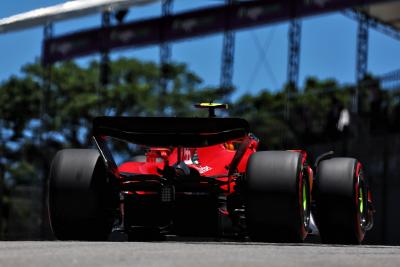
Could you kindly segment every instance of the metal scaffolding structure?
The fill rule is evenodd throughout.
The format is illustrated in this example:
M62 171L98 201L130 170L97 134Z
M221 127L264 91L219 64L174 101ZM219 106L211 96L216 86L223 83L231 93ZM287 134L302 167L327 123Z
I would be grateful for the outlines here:
M272 0L267 2L258 0L246 1L224 0L225 4L190 10L176 14L172 14L172 0L88 0L84 1L69 1L65 3L49 7L34 10L6 18L0 20L0 32L8 32L95 13L103 12L101 28L94 28L45 39L43 45L43 56L45 65L57 62L95 53L100 53L101 57L100 72L100 82L103 86L109 83L109 52L115 49L121 49L133 46L137 48L150 45L160 45L160 63L161 67L160 82L160 111L165 109L163 102L168 91L168 68L171 58L171 42L222 32L224 33L220 80L221 88L232 88L235 41L235 31L242 29L284 21L290 21L289 35L289 49L287 77L290 89L294 90L298 86L300 55L301 29L300 18L329 12L342 11L348 16L358 20L356 79L358 83L363 79L367 71L368 57L368 28L371 27L400 40L400 1L384 0L330 0L323 3L316 1L310 1ZM110 25L110 12L114 12L134 6L145 5L161 1L162 7L162 16L158 18L151 18L123 24L121 18L120 25ZM354 111L358 112L358 87L354 97ZM287 94L288 102L290 98L290 90ZM275 8L271 13L271 6Z
M353 113L359 113L359 99L360 95L359 92L362 80L364 79L367 73L368 67L368 52L369 30L369 19L367 15L363 13L359 12L358 15L358 24L357 41L356 64L356 78L357 84L354 96L353 97Z
M369 28L375 30L393 38L393 39L400 40L400 31L396 28L388 24L384 23L383 23L377 19L372 17L368 17ZM343 11L342 10L342 14L349 18L350 18L357 21L359 20L359 15L361 11L354 9L347 9Z
M171 58L172 54L171 45L163 36L164 31L160 31L161 35L160 39L163 41L160 44L160 64L161 68L160 81L160 91L159 108L159 112L161 116L164 113L165 105L165 97L168 93L169 75L169 66L171 62ZM173 4L173 0L162 0L162 17L165 22L168 18L172 13Z
M224 89L228 89L233 87L233 79L234 63L235 41L235 33L229 29L229 18L226 18L226 30L224 31L223 40L222 59L221 66L220 83L220 87ZM226 5L231 5L233 2L233 0L225 0Z
M378 77L381 83L381 85L382 89L386 89L390 90L395 89L400 89L400 69L385 74Z
M357 82L359 82L364 79L368 69L368 52L369 30L369 19L366 14L360 13L358 15L358 21L357 44L357 50L356 57L357 55L356 68L356 76Z
M100 53L101 56L100 61L100 84L103 86L107 86L109 82L110 71L110 67L109 65L110 61L109 54L109 50L106 45L107 41L107 36L103 35L102 38L102 45ZM108 29L111 25L111 16L110 11L106 11L102 13L102 20L101 24L103 29Z
M301 20L296 18L290 21L288 37L289 43L288 68L287 77L289 85L293 87L293 88L297 88L299 76L300 58L301 36Z
M234 32L230 31L227 31L224 33L223 40L222 63L221 68L220 87L223 88L231 88L233 85L233 72L234 62L235 40L235 36Z
M288 65L287 79L288 83L286 90L286 93L285 118L288 120L290 116L290 108L291 90L297 90L298 84L299 75L300 59L301 35L301 22L299 18L294 18L290 21L288 35L289 44Z

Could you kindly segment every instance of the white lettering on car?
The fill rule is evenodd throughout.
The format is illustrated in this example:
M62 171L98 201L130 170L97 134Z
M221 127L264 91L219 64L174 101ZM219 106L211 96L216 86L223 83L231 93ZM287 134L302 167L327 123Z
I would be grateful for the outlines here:
M212 170L212 168L208 166L200 166L196 168L199 172L201 174L202 174L211 170Z

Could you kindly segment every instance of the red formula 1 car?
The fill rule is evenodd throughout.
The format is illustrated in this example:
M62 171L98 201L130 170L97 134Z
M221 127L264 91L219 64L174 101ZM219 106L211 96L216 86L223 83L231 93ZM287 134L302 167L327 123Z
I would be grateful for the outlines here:
M314 170L307 160L306 152L297 150L287 151L257 151L259 140L250 133L247 121L237 118L215 118L214 109L226 106L220 104L200 104L199 107L209 108L210 118L126 117L99 117L94 120L93 139L98 149L67 149L59 151L52 162L49 183L49 212L52 229L57 238L63 240L106 240L112 233L123 233L133 240L161 239L165 235L223 237L221 236L248 238L255 241L280 242L303 242L309 233L319 234L323 243L359 244L363 241L366 231L372 228L372 202L361 164L355 158L333 158L331 154L326 154L317 159ZM146 147L145 154L117 166L106 143L108 136Z

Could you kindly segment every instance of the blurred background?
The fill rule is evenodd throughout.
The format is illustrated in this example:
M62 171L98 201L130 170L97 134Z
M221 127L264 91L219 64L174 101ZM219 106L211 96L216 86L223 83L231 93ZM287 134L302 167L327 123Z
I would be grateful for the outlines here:
M193 108L193 103L211 101L229 103L229 110L218 115L246 118L250 123L252 130L261 141L261 149L306 149L312 162L320 154L333 149L338 156L356 156L364 165L375 203L375 227L367 236L366 242L372 244L400 244L400 216L398 209L400 196L400 1L368 0L243 1L223 0L77 0L68 2L60 0L3 1L0 5L0 240L36 240L53 238L48 224L46 202L46 185L49 167L56 151L65 147L84 148L91 147L91 122L95 116L205 116Z

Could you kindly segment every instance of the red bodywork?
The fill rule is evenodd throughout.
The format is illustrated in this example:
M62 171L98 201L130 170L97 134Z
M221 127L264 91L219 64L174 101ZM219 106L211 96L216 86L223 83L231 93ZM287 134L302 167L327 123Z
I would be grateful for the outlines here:
M244 140L236 140L220 144L207 147L193 148L183 148L181 151L182 160L186 163L188 167L196 169L203 177L216 177L219 180L227 183L221 186L221 190L226 193L233 193L236 182L235 177L237 173L241 174L245 173L248 159L251 155L257 151L258 144L258 140L247 137L249 141L240 155L237 148ZM172 167L178 160L178 148L150 148L146 154L146 162L125 162L118 167L119 172L148 175L156 175L161 177L160 171L164 168L166 164ZM302 165L307 167L306 172L309 180L310 190L312 190L313 180L313 171L311 167L307 165L307 152L299 150L290 150L294 152L302 153ZM234 173L230 173L230 167L235 156L240 156ZM156 192L137 191L128 193L145 194L153 194ZM192 159L194 154L197 154L198 162L194 163Z
M228 183L220 186L223 192L229 193L234 190L235 180L231 178L237 173L245 173L247 162L251 154L255 153L258 145L258 140L254 139L250 139L248 143L242 152L237 165L235 173L230 173L230 167L235 156L239 157L237 148L244 140L236 140L220 144L207 147L193 148L181 148L181 159L188 167L197 170L202 177L219 177L217 179ZM128 162L121 164L118 168L119 172L149 175L157 175L161 177L160 170L164 169L166 164L172 167L178 160L178 148L150 148L146 154L146 162ZM195 153L197 161L193 160Z

